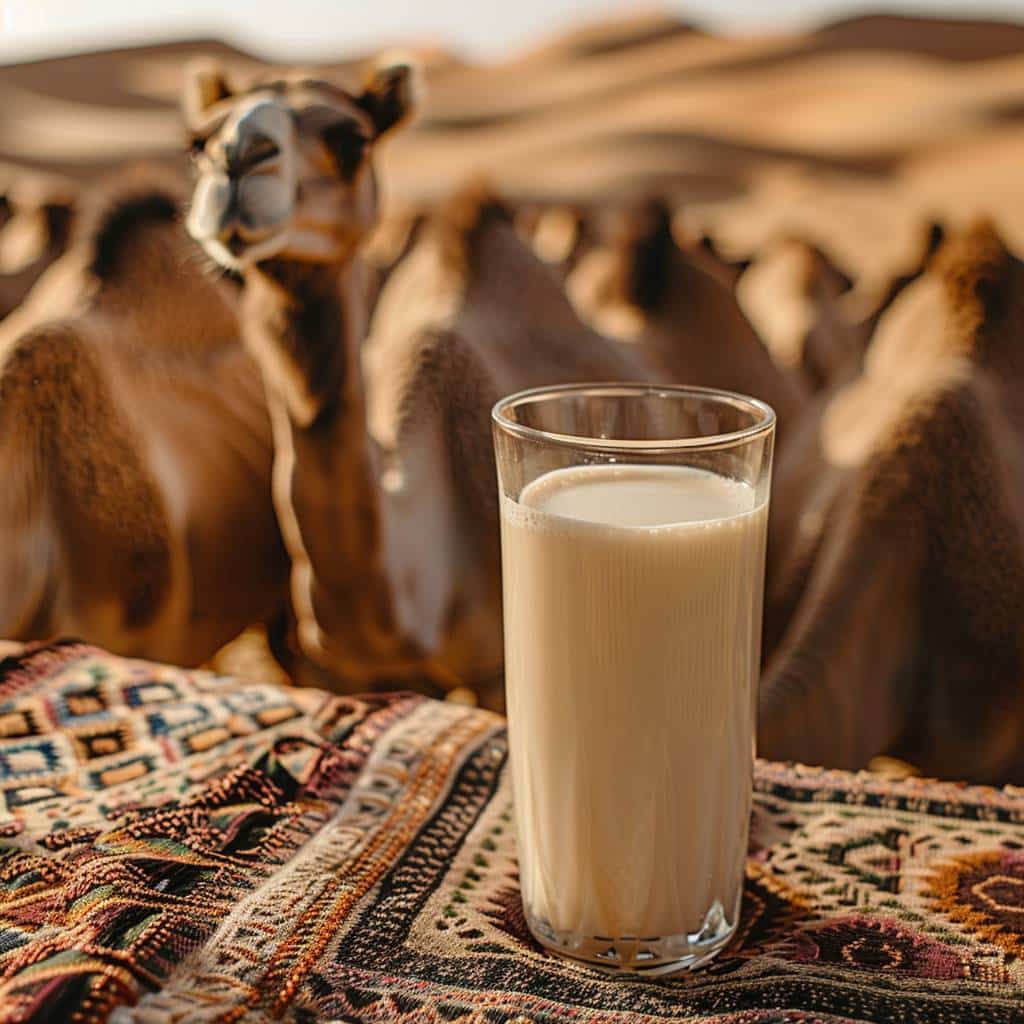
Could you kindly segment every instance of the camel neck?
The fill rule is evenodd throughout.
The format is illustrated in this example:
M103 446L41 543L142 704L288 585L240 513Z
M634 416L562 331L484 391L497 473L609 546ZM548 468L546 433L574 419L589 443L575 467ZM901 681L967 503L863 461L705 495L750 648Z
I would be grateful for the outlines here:
M282 396L294 425L301 429L321 427L343 407L347 414L362 410L362 384L359 363L359 347L365 318L358 293L359 269L353 262L339 266L269 260L247 275L244 305L249 344L263 368L268 388Z
M348 674L344 655L333 648L333 637L391 637L393 628L379 568L380 553L379 492L374 450L367 433L360 354L366 319L362 270L357 265L329 268L272 264L246 276L244 307L247 343L263 369L274 434L274 502L292 564L291 593L299 620L308 624L302 649L322 666L343 677Z

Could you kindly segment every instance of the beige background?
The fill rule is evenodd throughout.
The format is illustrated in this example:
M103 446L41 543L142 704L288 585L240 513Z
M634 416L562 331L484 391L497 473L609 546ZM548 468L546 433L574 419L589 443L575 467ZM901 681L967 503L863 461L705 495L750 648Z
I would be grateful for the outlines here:
M622 0L231 0L0 0L0 61L6 62L86 49L191 36L217 36L278 58L329 59L401 40L436 39L474 54L500 56L581 20L637 7ZM763 29L767 23L792 27L863 10L932 12L973 17L1024 17L1024 0L906 0L858 4L843 0L667 0L654 6L677 11L684 17L731 29Z

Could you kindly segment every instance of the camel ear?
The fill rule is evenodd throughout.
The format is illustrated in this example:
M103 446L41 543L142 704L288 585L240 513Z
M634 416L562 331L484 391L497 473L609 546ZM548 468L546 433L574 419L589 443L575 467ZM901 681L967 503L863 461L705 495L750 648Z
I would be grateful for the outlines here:
M370 116L374 124L377 138L412 117L416 105L418 89L416 83L417 74L409 63L395 63L377 66L371 73L357 102Z
M223 70L219 63L206 57L188 62L185 68L182 106L187 127L192 128L200 124L208 110L216 103L231 96L232 91L228 84Z

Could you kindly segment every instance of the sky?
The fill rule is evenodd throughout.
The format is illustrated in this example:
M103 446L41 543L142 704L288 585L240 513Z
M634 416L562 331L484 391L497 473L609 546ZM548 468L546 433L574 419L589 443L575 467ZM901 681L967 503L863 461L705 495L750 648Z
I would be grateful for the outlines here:
M0 0L0 63L67 52L193 36L219 36L275 59L336 59L353 52L424 39L448 44L473 56L497 57L510 54L583 19L636 8L625 0L299 0L11 0ZM1024 0L903 0L899 4L880 0L868 4L839 0L667 0L656 7L680 12L686 18L737 31L796 26L857 11L886 9L1024 19Z

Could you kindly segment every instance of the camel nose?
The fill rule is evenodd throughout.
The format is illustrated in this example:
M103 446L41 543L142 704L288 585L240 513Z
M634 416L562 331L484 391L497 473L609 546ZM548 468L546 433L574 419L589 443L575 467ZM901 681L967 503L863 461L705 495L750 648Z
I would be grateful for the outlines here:
M259 131L246 131L234 143L226 147L225 156L227 174L229 178L237 180L261 165L267 164L280 155L280 147L271 137Z

